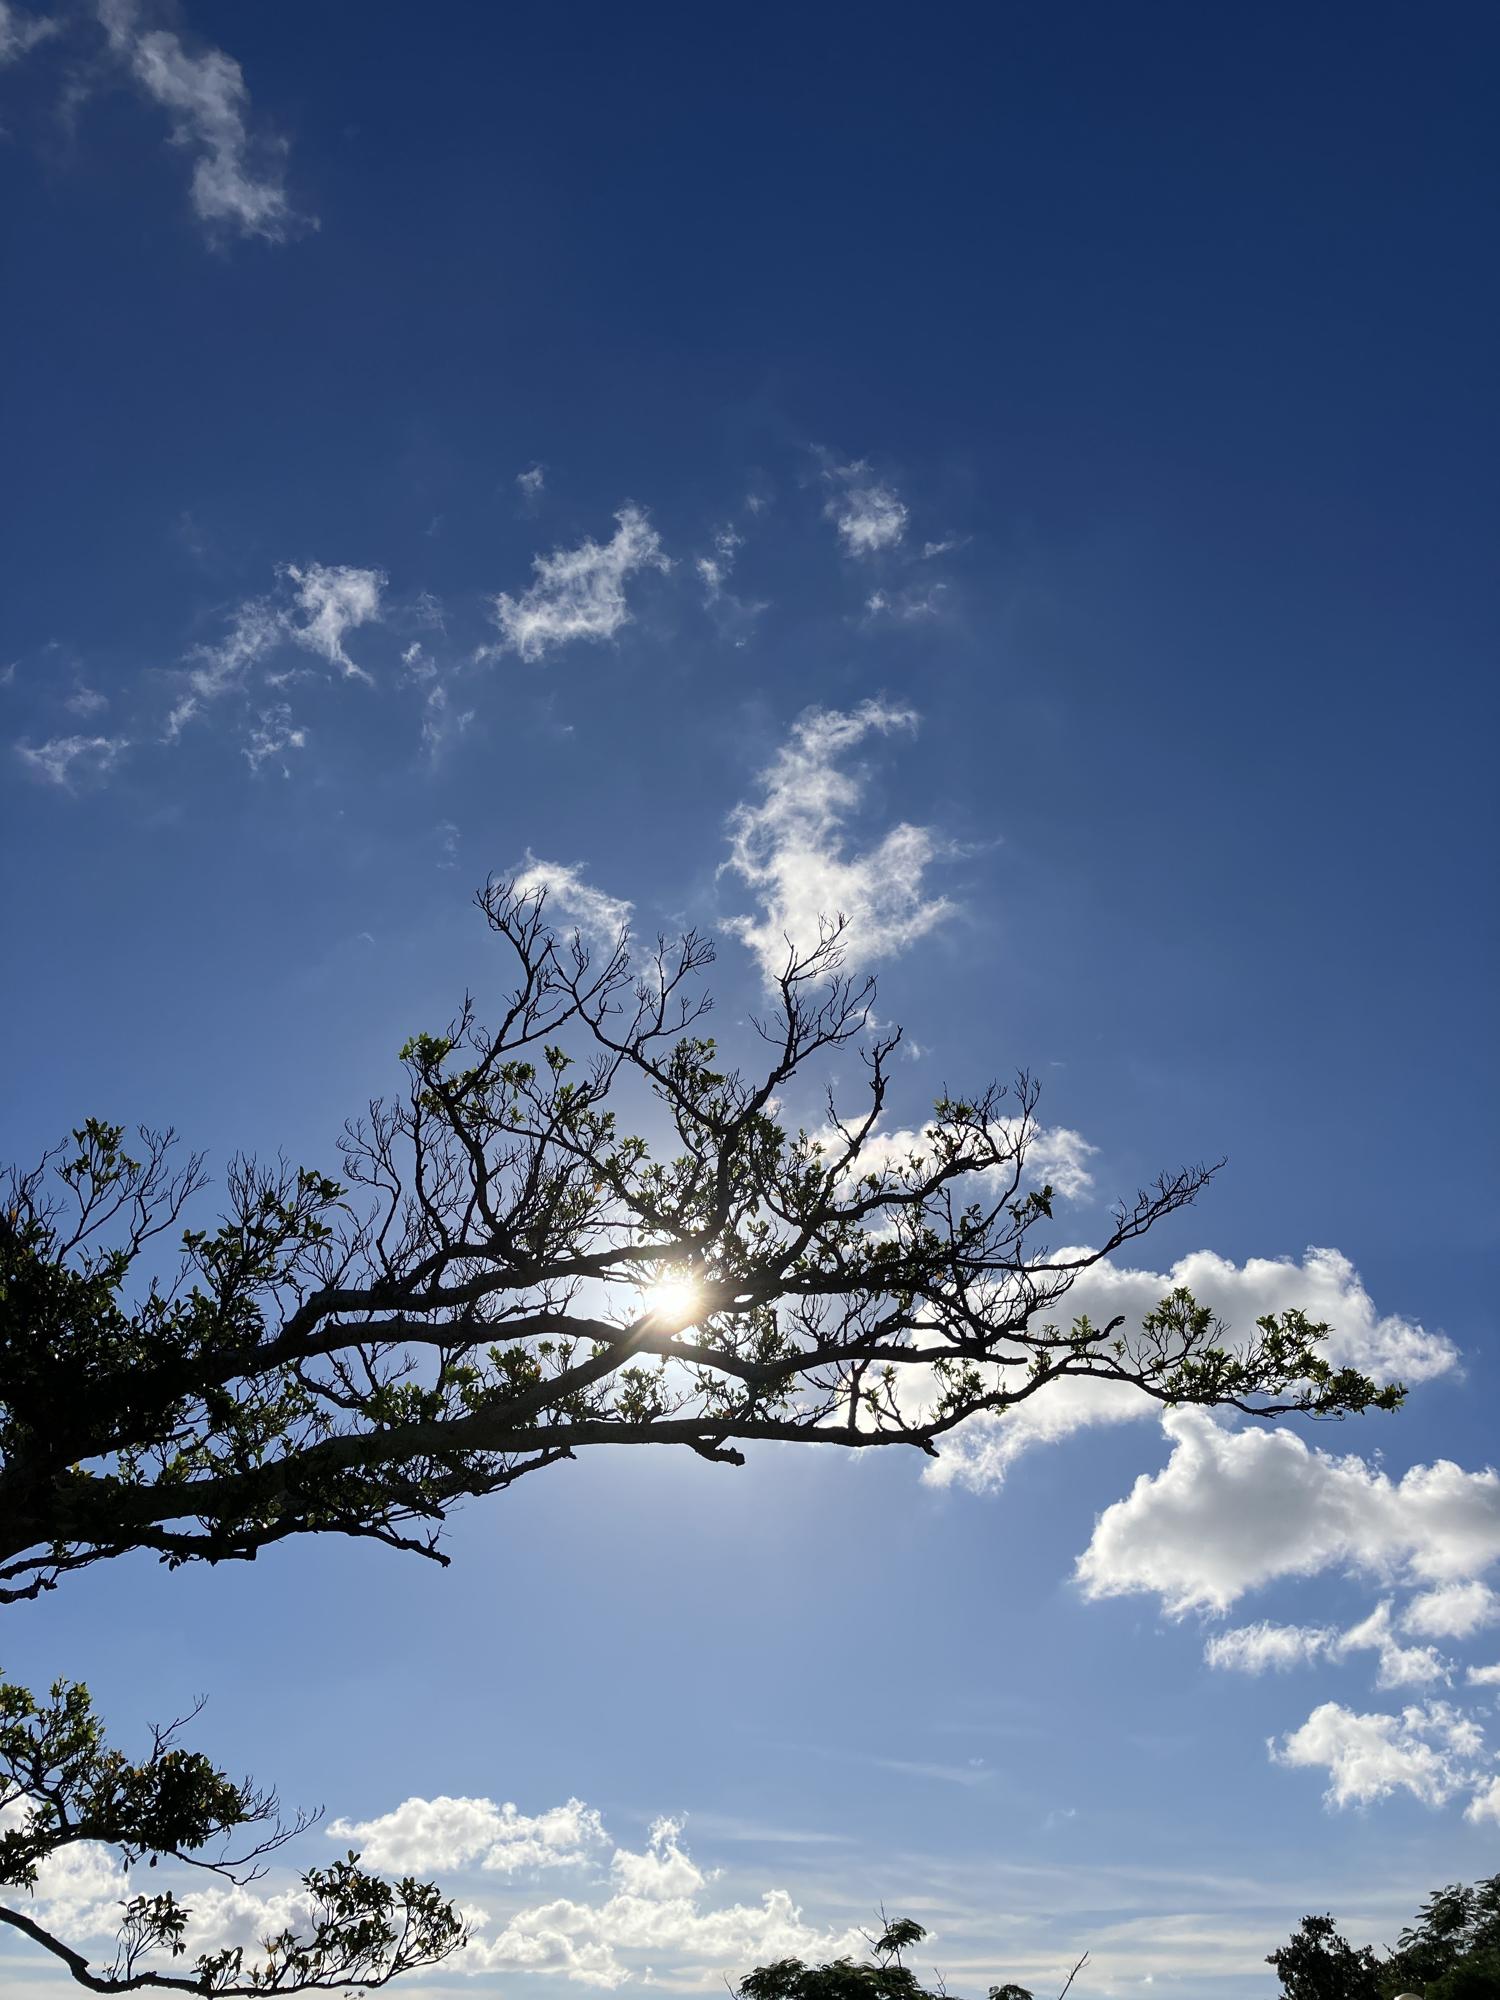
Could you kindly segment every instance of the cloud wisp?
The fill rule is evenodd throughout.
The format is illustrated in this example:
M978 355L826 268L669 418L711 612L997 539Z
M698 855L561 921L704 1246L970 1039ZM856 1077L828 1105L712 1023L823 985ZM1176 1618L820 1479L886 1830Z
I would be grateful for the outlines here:
M72 790L82 781L101 781L112 772L129 747L129 738L75 735L50 738L36 745L24 739L14 746L21 761L40 777L65 790Z
M98 0L98 13L112 52L143 94L168 115L170 142L192 157L190 196L194 212L212 235L239 234L277 244L313 222L293 211L285 188L285 143L252 129L249 94L239 62L213 46L192 53L178 33L149 25L138 0Z
M832 490L824 506L825 517L833 522L846 555L860 559L869 559L896 548L905 536L909 515L905 504L893 488L875 477L866 461L860 460L843 465L829 465L823 473Z
M524 865L515 878L514 888L521 896L545 895L550 905L570 921L589 942L609 950L628 927L634 909L631 901L615 897L584 881L581 865L568 865L539 860L528 852Z
M35 47L59 33L62 25L56 17L31 14L9 4L9 0L0 0L0 68L21 59Z
M301 623L288 619L286 629L294 642L316 653L349 677L367 680L371 677L348 656L343 643L346 632L379 620L386 577L381 571L339 565L329 566L314 562L303 568L288 563L283 572L295 586L295 603L303 615Z
M732 918L728 926L755 955L768 982L777 979L791 950L805 951L817 943L823 925L842 916L847 960L859 965L900 952L931 932L953 909L949 901L925 894L925 874L946 849L930 829L901 822L863 852L850 852L846 825L863 800L866 778L841 761L869 737L915 730L916 712L873 699L848 712L808 709L761 778L762 798L736 806L729 818L730 856L720 869L737 875L758 895L762 915Z
M317 654L345 678L369 682L371 676L350 658L344 643L347 632L382 619L382 593L386 580L382 572L345 566L329 566L313 562L303 567L287 563L278 570L284 585L281 595L244 600L231 614L226 635L216 644L200 645L189 654L179 694L166 719L164 741L175 744L186 726L224 698L247 691L253 669L282 645L291 644ZM280 747L302 747L300 733L287 728ZM252 770L263 759L250 755ZM290 676L273 676L279 683Z
M668 571L672 565L644 510L628 504L616 512L616 533L603 545L587 537L578 547L534 557L534 582L517 598L503 592L493 600L493 616L502 636L496 651L514 651L524 660L537 661L549 651L578 640L602 642L612 639L631 618L626 592L628 579L645 570Z

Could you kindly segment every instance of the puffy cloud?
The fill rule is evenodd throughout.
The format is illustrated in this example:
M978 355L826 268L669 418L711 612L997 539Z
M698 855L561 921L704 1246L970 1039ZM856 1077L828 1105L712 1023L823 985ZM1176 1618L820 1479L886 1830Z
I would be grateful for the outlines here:
M1086 1272L1067 1297L1068 1317L1086 1314L1099 1326L1120 1315L1135 1324L1171 1290L1184 1286L1217 1312L1233 1337L1264 1316L1299 1307L1332 1330L1325 1350L1335 1365L1355 1367L1383 1381L1418 1383L1448 1371L1457 1359L1452 1343L1415 1322L1378 1313L1350 1260L1334 1249L1309 1248L1302 1260L1251 1258L1241 1267L1210 1251L1193 1252L1162 1273L1103 1263ZM1081 1427L1158 1417L1162 1406L1142 1393L1119 1384L1077 1380L1056 1383L1012 1411L975 1417L958 1430L923 1475L931 1482L989 1490L1002 1482L1011 1464L1033 1445L1057 1442Z
M171 142L193 156L191 199L196 214L213 231L230 229L271 242L283 241L299 222L289 204L284 183L285 146L252 134L249 123L250 99L239 62L215 47L191 54L177 32L143 27L138 0L99 0L98 11L111 47L144 94L169 114Z
M525 865L515 878L515 890L524 897L544 893L555 908L573 921L577 928L596 943L611 947L628 925L634 908L630 901L611 896L583 880L580 867L538 860L528 852Z
M113 1935L118 1925L123 1876L119 1861L108 1848L96 1842L80 1842L46 1857L38 1866L36 1883L30 1895L31 1912L47 1927L82 1939ZM17 1798L0 1807L0 1832L21 1829L34 1817L30 1802Z
M1330 1776L1325 1801L1335 1807L1370 1803L1403 1789L1429 1806L1441 1806L1480 1782L1476 1762L1484 1744L1478 1726L1447 1702L1437 1701L1405 1707L1400 1714L1358 1713L1332 1700L1319 1705L1299 1728L1269 1746L1273 1760L1289 1767L1324 1769Z
M369 678L349 657L343 643L345 632L380 619L381 597L386 578L382 572L347 566L327 566L313 562L304 569L288 563L283 572L295 586L295 603L304 615L301 624L288 620L288 636L300 645L316 653L350 677Z
M1500 1663L1469 1668L1466 1676L1468 1684L1480 1686L1500 1686Z
M108 776L129 746L129 738L71 735L51 739L35 745L24 739L15 745L16 753L27 766L54 784L69 790L80 779L100 780Z
M365 1866L424 1875L473 1866L505 1875L527 1870L576 1866L591 1858L607 1840L597 1811L576 1799L532 1817L519 1812L513 1803L498 1805L486 1798L440 1796L430 1799L412 1796L392 1811L369 1821L334 1820L327 1829L329 1836L359 1849Z
M1392 1635L1390 1603L1381 1603L1364 1619L1340 1635L1333 1649L1337 1657L1368 1649L1378 1654L1376 1686L1383 1689L1426 1685L1451 1678L1449 1666L1431 1646L1402 1648Z
M516 1913L495 1938L470 1943L465 1970L523 1970L559 1973L577 1982L614 1988L649 1964L660 1976L664 1961L671 1967L672 1983L687 1986L714 1984L749 1965L791 1956L822 1958L860 1949L858 1934L823 1932L808 1924L786 1890L767 1890L760 1901L703 1908L696 1895L641 1895L622 1890L597 1903L563 1898Z
M1405 1608L1400 1622L1406 1631L1428 1638L1465 1638L1500 1618L1500 1595L1483 1582L1475 1580L1442 1585L1418 1595Z
M760 919L737 918L729 926L755 953L768 980L774 980L786 961L788 942L802 951L817 943L820 923L842 915L847 921L845 944L850 962L863 962L899 951L929 932L952 908L948 901L923 896L924 873L943 849L929 829L900 823L864 853L848 854L843 826L863 797L864 776L840 767L839 759L869 736L916 728L916 712L872 699L851 711L806 710L763 777L764 795L758 804L740 803L729 816L730 858L724 865L758 891L764 914Z
M1162 1424L1174 1447L1164 1470L1138 1478L1130 1495L1103 1511L1076 1573L1090 1598L1154 1591L1173 1615L1197 1608L1224 1610L1245 1592L1277 1579L1342 1567L1436 1583L1469 1579L1500 1557L1500 1475L1492 1469L1471 1473L1446 1460L1412 1468L1398 1482L1357 1456L1335 1457L1310 1447L1288 1429L1231 1431L1196 1409L1166 1413Z
M1390 1603L1382 1602L1368 1617L1342 1632L1326 1627L1288 1626L1265 1622L1232 1630L1209 1639L1204 1651L1209 1666L1254 1674L1308 1664L1320 1659L1339 1660L1362 1651L1375 1651L1378 1657L1376 1685L1381 1688L1426 1685L1451 1678L1450 1663L1441 1658L1432 1646L1401 1647L1392 1634Z
M525 660L539 659L547 650L574 640L606 641L631 619L624 588L629 577L647 568L665 572L672 567L644 511L628 504L616 514L617 529L610 541L601 545L588 538L577 548L534 558L535 582L517 599L503 593L494 600L494 616L502 634L501 650L513 649Z
M1500 1824L1500 1775L1491 1778L1477 1790L1466 1809L1465 1818L1476 1823L1488 1820Z
M654 1821L644 1850L614 1846L606 1881L594 1893L563 1896L509 1912L496 1927L488 1911L464 1902L477 1933L458 1965L464 1972L539 1972L612 1989L651 1963L659 1974L669 1966L672 1983L697 1984L784 1955L834 1954L859 1942L852 1934L826 1933L806 1924L785 1890L770 1889L757 1902L705 1903L714 1875L697 1864L682 1845L682 1822L664 1817ZM335 1821L329 1835L360 1848L365 1864L427 1875L474 1868L507 1877L538 1869L592 1866L608 1841L598 1814L577 1800L532 1818L483 1798L410 1798L392 1813L364 1823Z
M825 516L834 522L846 553L856 557L870 557L897 546L904 537L909 511L893 489L872 476L868 463L862 460L842 466L829 466L823 476L836 488L825 504Z
M1099 1150L1070 1128L1040 1128L1031 1135L1026 1154L1030 1184L1049 1183L1064 1199L1081 1200L1093 1186L1093 1175L1086 1164ZM935 1129L929 1124L919 1129L899 1129L871 1134L851 1169L855 1175L884 1171L912 1160L927 1160ZM1019 1121L1000 1119L989 1128L997 1147L1004 1149L1014 1144L1019 1132ZM976 1183L992 1182L1005 1170L989 1166L972 1177ZM831 1148L837 1138L831 1128L818 1136Z
M662 1816L651 1825L646 1851L637 1852L617 1847L611 1863L612 1872L622 1891L629 1896L654 1900L689 1897L696 1894L710 1880L679 1845L683 1828L682 1821Z
M545 486L545 468L541 463L537 463L517 474L515 482L524 503L529 507L534 507L539 500Z

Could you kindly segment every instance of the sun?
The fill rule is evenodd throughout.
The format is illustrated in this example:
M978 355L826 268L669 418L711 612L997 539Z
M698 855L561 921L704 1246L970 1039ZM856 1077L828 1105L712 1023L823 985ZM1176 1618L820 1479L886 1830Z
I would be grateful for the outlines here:
M691 1324L698 1313L701 1297L700 1287L693 1280L680 1276L668 1276L657 1280L644 1288L642 1296L645 1311L653 1318L681 1328Z

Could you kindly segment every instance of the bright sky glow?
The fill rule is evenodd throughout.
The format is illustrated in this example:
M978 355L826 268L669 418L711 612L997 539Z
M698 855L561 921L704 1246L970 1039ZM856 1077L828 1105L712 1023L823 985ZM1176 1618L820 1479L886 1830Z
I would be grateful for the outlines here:
M30 1159L86 1115L174 1124L220 1177L239 1148L329 1167L342 1121L397 1083L402 1042L504 998L472 891L491 874L522 876L588 953L694 926L718 940L708 1032L745 1058L784 950L837 912L903 1041L884 1154L920 1149L936 1095L1034 1071L1057 1246L1097 1241L1113 1200L1184 1160L1228 1158L1209 1196L1074 1298L1101 1323L1187 1282L1237 1326L1297 1304L1332 1325L1335 1358L1409 1383L1399 1416L1265 1431L1082 1384L956 1434L940 1459L765 1450L740 1469L646 1449L553 1468L455 1522L447 1572L368 1547L278 1548L238 1572L122 1563L3 1616L7 1675L85 1677L123 1743L208 1691L195 1741L326 1816L301 1865L351 1846L442 1881L484 1920L464 1967L399 1988L414 2000L711 1991L759 1958L840 1948L879 1903L922 1919L954 1994L1015 1978L1048 1994L1087 1947L1074 1999L1257 2000L1266 1955L1310 1907L1378 1942L1438 1884L1493 1872L1500 1833L1500 1482L1495 1443L1495 790L1493 89L1496 10L910 8L235 8L205 0L0 4L0 212L7 274L0 712L4 1156ZM38 1896L89 1938L113 1924L120 1875L89 1851ZM201 1903L205 1936L238 1943L294 1909L293 1875L274 1869L250 1903ZM700 1303L682 1272L607 1304L689 1326ZM5 2000L58 2000L36 1953L0 1939ZM778 1116L821 1131L827 1106L791 1088Z
M642 1294L643 1308L655 1318L676 1328L690 1325L700 1306L700 1287L690 1279L678 1276L668 1276L651 1283Z

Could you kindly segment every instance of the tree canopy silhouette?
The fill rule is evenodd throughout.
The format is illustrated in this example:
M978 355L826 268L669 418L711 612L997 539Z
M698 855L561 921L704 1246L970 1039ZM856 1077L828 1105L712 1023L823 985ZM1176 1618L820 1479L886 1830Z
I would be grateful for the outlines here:
M1451 1884L1433 1893L1391 1949L1379 1956L1368 1946L1355 1949L1339 1934L1332 1916L1307 1916L1288 1943L1266 1960L1277 1971L1286 2000L1394 2000L1413 1991L1427 2000L1493 2000L1500 1992L1500 1874L1470 1885Z
M735 1991L738 2000L951 2000L945 1981L936 1973L930 1986L924 1986L902 1955L927 1938L926 1928L910 1918L885 1919L882 1912L881 1930L873 1936L866 1933L871 1955L863 1963L846 1956L814 1966L793 1957L756 1968L742 1979ZM988 1987L987 2000L1037 2000L1032 1991L1012 1981ZM1088 1958L1087 1952L1073 1966L1057 1999L1063 2000Z
M1185 1166L1120 1203L1094 1248L1050 1249L1053 1189L1035 1167L1038 1092L1031 1078L939 1100L923 1133L894 1146L880 1129L899 1032L876 1025L873 986L846 973L840 923L788 957L765 1017L753 1023L759 1065L736 1068L703 1031L710 944L692 933L634 963L625 936L600 952L548 926L544 897L492 882L478 903L513 965L510 998L490 1029L468 999L447 1029L406 1043L404 1092L345 1127L339 1173L240 1159L228 1169L226 1212L210 1227L191 1220L206 1179L201 1155L177 1161L172 1134L90 1121L0 1194L0 1603L31 1599L100 1560L148 1550L170 1565L243 1559L299 1533L362 1536L436 1558L447 1511L594 1446L676 1446L728 1464L762 1441L930 1451L967 1417L1014 1408L1068 1378L1124 1383L1162 1402L1226 1406L1263 1418L1395 1407L1402 1391L1325 1360L1323 1327L1296 1310L1264 1318L1234 1345L1212 1312L1177 1290L1135 1325L1055 1318L1079 1277L1197 1197L1213 1169ZM83 1688L61 1683L45 1701L8 1687L0 1718L0 1883L29 1890L44 1860L76 1841L103 1841L128 1860L161 1854L245 1880L285 1837L272 1800L179 1748L169 1727L139 1765L106 1747ZM184 1912L169 1894L128 1903L115 1965L102 1973L17 1907L0 1913L98 1992L161 1987L220 1995L374 1984L458 1948L462 1922L430 1885L380 1883L350 1860L304 1878L308 1928L270 1941L257 1963L223 1952L173 1974L144 1961L183 1953ZM864 1072L853 1104L827 1081L813 1128L785 1119L787 1095L840 1056ZM222 1844L241 1828L272 1827L237 1858Z

